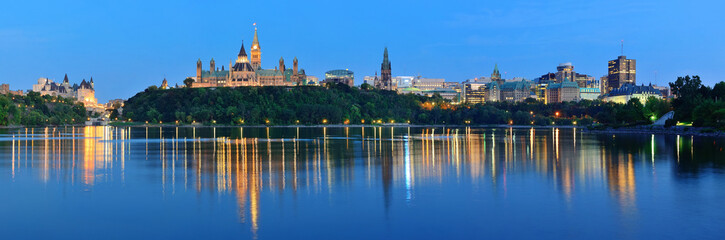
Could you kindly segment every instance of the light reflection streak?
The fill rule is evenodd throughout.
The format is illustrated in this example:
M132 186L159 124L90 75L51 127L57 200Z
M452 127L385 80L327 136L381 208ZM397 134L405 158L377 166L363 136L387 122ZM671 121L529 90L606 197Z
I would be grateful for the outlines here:
M237 129L200 128L198 134L196 128L159 128L158 137L153 128L125 128L97 127L41 129L40 137L34 138L34 129L20 130L12 135L11 167L13 180L24 173L24 164L31 164L30 169L39 171L40 181L49 181L59 178L60 169L72 168L71 178L89 188L111 181L118 176L125 180L125 175L142 167L158 170L153 184L160 184L164 195L214 193L219 198L227 196L235 197L240 222L247 225L255 236L260 229L271 225L263 225L261 215L265 207L271 208L277 206L260 200L271 194L329 194L356 181L363 181L368 188L382 187L385 206L398 199L404 199L409 203L416 201L416 188L432 182L441 183L445 176L455 176L458 181L469 179L472 183L490 182L494 188L506 190L508 184L516 184L519 179L513 178L508 182L507 175L515 176L524 171L531 171L549 180L552 187L568 201L575 199L577 188L588 182L602 181L623 212L632 213L637 211L635 179L632 154L612 154L607 147L598 148L598 154L582 155L590 139L578 140L577 129L498 129L445 128L436 135L436 128L417 128L397 129L376 127L324 128L300 132L300 127L285 129L264 127L249 129L239 128L238 136L228 137L232 132L236 135ZM79 138L58 139L66 131L81 133ZM650 149L653 163L656 150L655 139L652 135ZM677 136L677 155L679 160L681 139ZM60 156L65 152L73 153L71 160ZM496 138L496 131L505 131ZM694 154L692 138L690 152Z

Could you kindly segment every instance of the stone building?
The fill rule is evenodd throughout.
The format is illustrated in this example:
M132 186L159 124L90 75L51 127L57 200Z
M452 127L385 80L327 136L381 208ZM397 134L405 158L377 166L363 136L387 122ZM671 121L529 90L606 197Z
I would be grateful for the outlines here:
M214 59L212 58L209 65L209 70L203 70L201 59L197 61L195 81L191 87L226 87L249 86L291 86L306 85L308 82L304 69L299 69L297 57L293 58L293 65L291 69L287 68L283 58L280 58L279 63L274 69L263 69L261 66L261 48L259 44L257 28L255 28L254 38L250 49L251 57L247 55L243 42L234 64L230 61L228 70L224 70L224 66L217 68Z
M20 95L24 95L23 91L22 90L18 90L16 91L10 90L9 84L3 84L1 85L0 86L0 94Z
M501 101L515 102L519 102L523 101L531 96L531 82L527 81L517 81L515 82L505 82L500 88L500 97Z
M97 100L95 97L94 82L92 77L89 82L83 79L80 84L76 84L70 85L67 74L66 74L62 83L57 83L50 79L46 78L39 78L36 84L33 85L32 91L40 93L42 95L58 96L68 98L72 98L79 102L81 102L88 106L93 106L98 105Z
M391 63L389 60L388 55L388 51L387 46L384 51L384 58L382 63L381 64L381 75L378 81L376 82L375 83L375 87L379 89L387 90L392 91L396 91L397 89L397 84L394 83L392 78L391 67Z
M643 85L638 86L634 84L630 84L628 83L619 88L613 90L603 96L604 101L619 103L623 104L627 103L630 99L637 99L644 105L649 97L654 97L658 99L662 99L662 92L651 85L647 86Z
M547 86L546 91L546 104L555 103L567 102L580 100L580 90L578 84L574 82L570 81L566 81L559 83L552 83Z

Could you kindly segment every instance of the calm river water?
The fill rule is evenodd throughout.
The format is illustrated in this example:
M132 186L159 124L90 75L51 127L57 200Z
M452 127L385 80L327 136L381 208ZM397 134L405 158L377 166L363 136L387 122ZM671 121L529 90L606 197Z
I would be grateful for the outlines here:
M372 127L328 128L172 128L63 127L26 129L0 129L0 238L5 239L263 239L278 238L347 239L391 239L408 238L431 239L562 239L724 239L725 233L725 139L669 135L591 134L575 129L517 129Z

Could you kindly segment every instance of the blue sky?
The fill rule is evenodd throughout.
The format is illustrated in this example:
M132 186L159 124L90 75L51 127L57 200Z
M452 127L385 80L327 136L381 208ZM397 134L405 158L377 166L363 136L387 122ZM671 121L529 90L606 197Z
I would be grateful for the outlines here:
M625 40L624 54L637 60L638 82L663 85L679 76L699 74L707 85L725 80L725 19L722 15L724 1L597 1L546 1L430 1L424 0L314 1L40 1L5 1L0 19L0 82L10 84L12 89L29 89L38 77L60 80L66 72L73 83L94 77L97 98L101 101L117 98L127 98L151 85L158 85L164 77L173 84L195 74L195 61L201 57L206 69L212 56L219 65L227 67L229 60L235 58L242 41L251 43L254 23L258 23L263 67L273 68L281 56L291 64L291 58L298 57L301 66L310 75L322 77L327 70L345 68L354 71L358 85L363 77L379 71L384 46L388 46L394 75L419 75L457 81L490 74L496 62L508 78L517 77L533 78L554 70L560 62L573 62L576 71L598 77L606 74L607 62L620 54L620 40Z

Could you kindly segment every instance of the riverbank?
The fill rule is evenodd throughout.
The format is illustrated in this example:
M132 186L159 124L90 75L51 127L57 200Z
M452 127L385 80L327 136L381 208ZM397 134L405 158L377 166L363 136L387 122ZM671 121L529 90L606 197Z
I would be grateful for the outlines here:
M340 128L382 127L405 128L411 127L418 128L493 128L538 129L549 129L553 128L564 129L580 129L585 132L601 134L647 134L670 135L700 136L719 137L725 137L725 131L709 128L703 128L680 126L666 128L659 126L644 125L646 126L622 127L587 126L567 125L554 125L542 126L520 125L492 124L494 125L459 125L425 124L421 125L415 124L398 123L384 124L329 124L307 125L230 125L198 124L150 124L142 123L112 122L108 126L117 127L144 128L153 127L160 127L171 128L175 127L186 128L237 128L241 127L248 128ZM72 125L41 126L29 128L55 128L78 127L84 127L87 125L81 124L76 124ZM0 129L6 129L27 128L29 127L18 125L11 126L0 126Z
M581 126L571 125L556 125L542 126L520 125L493 124L491 125L455 125L433 124L408 124L402 123L380 124L327 124L305 125L230 125L196 124L147 124L143 123L135 124L116 124L112 123L111 126L120 127L178 127L211 128L236 128L240 127L251 128L320 128L324 127L335 128L341 128L350 127L354 128L365 127L388 127L405 128L409 127L422 128L463 128L467 127L476 128L523 128L527 129L534 128L538 129L551 128L564 128L568 129L573 128L581 128Z
M609 127L603 128L584 128L586 132L608 134L646 134L669 135L701 136L716 137L725 137L725 131L709 128L704 128L680 126L675 126L667 128L660 126L655 126L647 125L645 126L624 127L618 128Z

